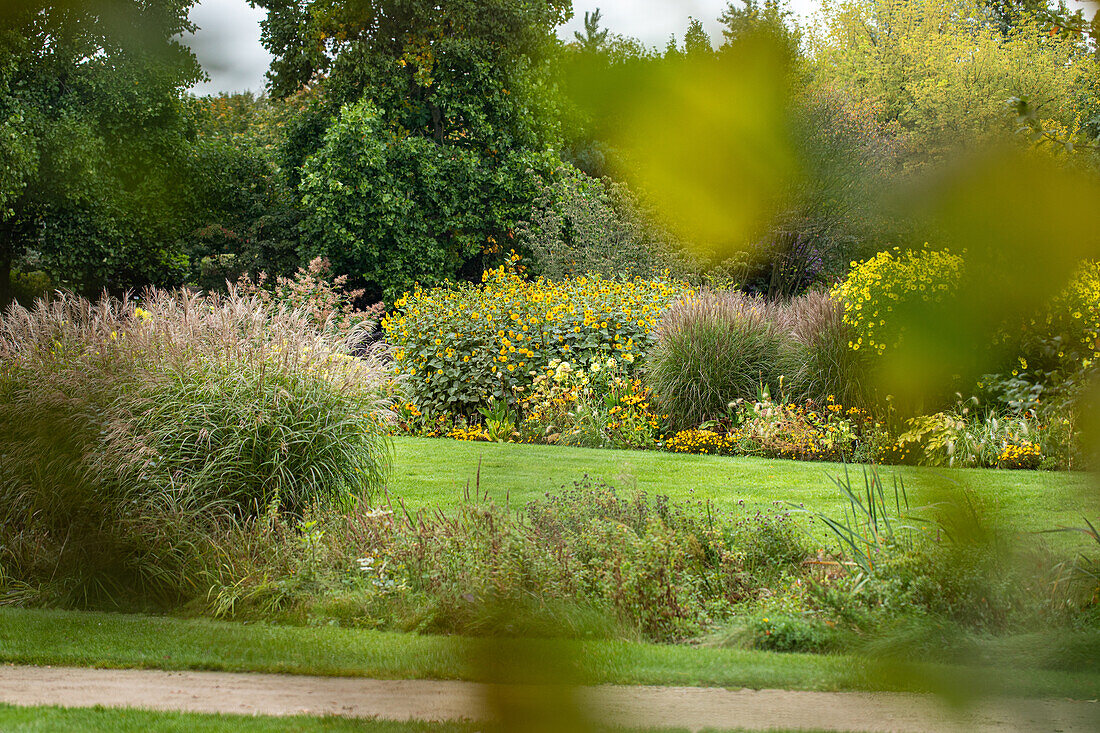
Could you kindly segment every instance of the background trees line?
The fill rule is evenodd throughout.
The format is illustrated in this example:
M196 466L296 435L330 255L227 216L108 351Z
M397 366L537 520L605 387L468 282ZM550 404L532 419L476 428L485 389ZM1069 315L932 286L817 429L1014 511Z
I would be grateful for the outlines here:
M803 26L779 0L731 2L720 18L724 35L716 49L697 20L660 50L602 28L598 11L586 14L585 32L566 44L553 34L574 10L565 1L468 0L446 4L401 0L366 2L264 0L263 42L274 55L267 94L193 99L184 92L203 72L178 35L188 30L188 0L129 2L20 1L4 11L0 55L0 300L58 286L93 292L186 283L215 289L247 272L287 273L316 256L324 256L370 299L394 300L410 286L478 276L514 250L527 257L529 270L558 274L579 270L640 274L670 268L690 277L735 281L748 290L783 297L844 272L850 262L892 245L922 245L928 230L887 210L880 195L967 149L1000 143L1029 148L1094 171L1100 109L1095 39L1081 12L1041 2L854 0L828 3ZM635 73L692 82L718 67L737 70L750 43L771 49L784 67L783 112L772 121L791 171L776 175L763 226L730 235L738 246L721 245L659 214L661 195L629 175L638 157L606 132L608 120L577 96L572 68L589 75ZM716 114L733 101L715 98Z

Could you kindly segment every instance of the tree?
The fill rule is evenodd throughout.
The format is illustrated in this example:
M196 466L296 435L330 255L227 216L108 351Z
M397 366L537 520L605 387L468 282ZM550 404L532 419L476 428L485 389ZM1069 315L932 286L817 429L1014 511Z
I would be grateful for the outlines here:
M689 18L689 25L684 37L684 55L689 58L696 58L708 56L713 53L713 49L710 38L703 26L701 21L695 18Z
M190 0L130 0L87 2L68 0L22 0L4 8L0 28L0 303L12 298L11 268L20 258L33 257L60 283L91 291L104 287L123 288L178 278L182 259L172 244L178 230L179 170L173 166L185 150L189 127L182 91L203 77L195 57L177 38L192 28L187 19Z
M301 263L298 257L300 212L297 193L289 184L280 165L279 150L286 138L286 132L308 101L308 95L295 95L283 101L244 92L196 99L197 138L192 147L189 164L191 228L182 241L190 265L188 279L206 289L222 289L245 273L290 276Z
M1009 103L1010 99L1030 101L1043 129L1069 131L1079 126L1091 102L1080 95L1097 77L1097 66L1085 43L1045 33L1037 21L1022 22L1007 38L993 25L975 0L857 0L839 4L827 4L809 42L816 76L825 83L835 83L863 102L876 106L881 121L898 126L911 149L920 153L916 163L939 159L962 146L972 147L1011 138L1020 126Z
M591 12L586 11L584 21L585 34L574 32L575 41L582 51L592 53L602 50L607 42L609 33L608 29L600 29L601 11L597 8Z
M284 95L309 83L317 86L319 100L291 131L287 145L287 166L303 172L297 181L305 209L303 256L328 255L338 274L345 274L372 296L394 297L415 281L430 285L445 278L479 275L482 267L506 254L513 227L525 216L536 194L535 179L554 169L554 153L562 146L548 61L559 46L552 29L569 17L570 4L564 0L461 0L441 5L433 0L365 0L361 2L256 0L270 12L263 26L263 40L275 58L268 76L273 94ZM333 219L340 212L370 212L371 219ZM377 181L366 181L356 164L379 174ZM355 180L364 187L350 191L340 188Z
M765 34L774 39L786 50L792 59L798 55L801 43L801 32L795 23L793 14L785 0L742 0L738 5L733 2L728 3L719 20L723 27L724 46L729 46L754 35Z

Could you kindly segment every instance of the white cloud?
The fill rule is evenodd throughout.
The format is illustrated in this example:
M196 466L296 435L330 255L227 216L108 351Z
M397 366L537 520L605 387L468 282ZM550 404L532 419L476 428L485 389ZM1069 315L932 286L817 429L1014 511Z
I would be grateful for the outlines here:
M210 81L196 85L192 90L197 94L207 94L225 91L261 91L264 86L264 75L272 58L260 43L260 23L266 12L252 8L246 0L201 0L190 12L191 20L199 27L196 33L183 40L192 48L206 72L211 77Z

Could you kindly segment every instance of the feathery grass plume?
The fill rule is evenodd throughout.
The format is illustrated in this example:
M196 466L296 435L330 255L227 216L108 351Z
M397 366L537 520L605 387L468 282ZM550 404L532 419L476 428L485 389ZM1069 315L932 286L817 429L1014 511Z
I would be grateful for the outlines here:
M226 521L275 507L291 512L379 489L385 471L387 451L384 427L388 412L380 394L383 371L376 357L357 359L346 354L347 341L309 325L308 315L232 291L226 296L205 297L181 292L150 291L142 300L104 298L94 303L67 293L30 309L12 305L0 320L0 434L0 561L8 578L62 603L87 604L103 601L170 604L197 591L189 564L212 550L209 534Z
M801 358L797 370L792 376L792 387L803 396L823 405L831 395L841 404L848 406L867 406L870 398L868 353L852 349L850 345L855 338L853 329L844 320L844 307L827 293L811 291L775 308L777 325L791 336L800 347Z
M695 426L726 413L731 401L754 398L764 386L777 396L782 390L781 377L795 373L794 342L775 323L774 311L780 306L738 292L702 293L697 297L683 300L666 311L657 327L657 342L650 355L650 380L674 426L683 427Z

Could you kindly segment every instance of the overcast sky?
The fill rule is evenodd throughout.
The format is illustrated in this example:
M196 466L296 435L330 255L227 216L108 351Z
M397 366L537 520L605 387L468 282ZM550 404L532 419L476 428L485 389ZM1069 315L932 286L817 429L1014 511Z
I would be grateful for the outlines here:
M197 86L194 91L199 94L214 93L225 91L262 90L269 57L259 42L259 22L265 13L249 6L247 0L202 0L192 9L191 18L200 28L189 42L212 81ZM575 18L558 32L565 38L571 38L573 31L582 29L584 12L598 7L602 10L603 25L615 33L636 37L648 44L662 47L670 34L674 32L679 40L687 26L689 16L699 18L714 38L720 38L717 20L728 0L574 0ZM819 0L792 0L791 5L798 13L809 13Z

